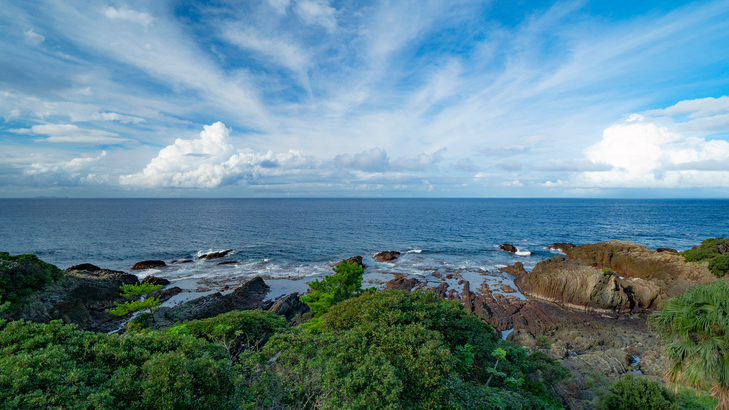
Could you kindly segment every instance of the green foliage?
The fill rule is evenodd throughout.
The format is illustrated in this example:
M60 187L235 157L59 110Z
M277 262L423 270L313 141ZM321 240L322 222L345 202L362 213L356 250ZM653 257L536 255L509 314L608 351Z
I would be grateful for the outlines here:
M684 383L698 390L706 383L710 384L712 396L718 398L720 408L725 408L729 403L729 352L726 347L729 343L729 281L721 279L711 283L691 287L683 294L669 301L661 310L654 313L651 318L665 342L665 351L671 365L665 375L672 384Z
M545 335L538 335L536 338L536 343L539 348L544 349L549 349L551 348L551 344Z
M610 275L612 271L610 268L606 267L605 266L602 270L603 274L606 275Z
M16 321L8 323L0 333L0 400L4 409L28 409L53 408L76 409L235 409L235 373L221 347L190 336L171 336L156 332L123 337L75 330L75 325L64 325L59 321L43 324Z
M600 410L680 410L677 396L662 385L657 382L641 377L635 377L630 374L625 374L614 382L609 388L609 394L600 399Z
M240 356L249 372L243 376L250 388L248 408L272 409L288 407L330 409L465 409L477 404L485 408L505 408L506 403L518 403L508 408L559 408L552 396L552 384L568 374L558 363L544 355L533 358L526 351L501 340L491 328L454 301L443 301L430 292L387 291L363 295L334 305L321 318L319 332L308 332L295 328L272 337L260 352L249 351ZM491 352L497 352L500 358L499 369L504 376L494 378L493 388L483 386L497 359Z
M362 292L361 285L363 269L361 265L343 260L340 264L333 268L335 274L330 276L325 276L321 281L316 280L308 284L313 292L301 297L300 300L309 306L315 318L319 317L327 312L333 305L355 296L359 296Z
M683 253L685 261L690 262L697 262L699 263L709 261L709 270L717 276L722 276L729 273L729 254L719 254L717 249L720 245L729 240L722 237L715 238L708 238L702 242L698 249L692 249L684 251Z
M142 283L138 284L122 284L120 288L121 288L121 297L133 297L143 295L162 288L162 285L156 285L149 283Z
M691 389L682 386L678 388L677 397L677 402L681 410L713 410L717 405L717 400L713 398L705 392L699 392L700 394Z
M40 290L47 285L63 277L64 272L59 269L55 266L42 261L34 255L28 254L12 256L5 252L0 252L0 298L5 299L4 306L8 308L16 305L36 291Z
M144 300L129 301L121 304L117 303L114 309L107 309L107 312L117 316L123 316L129 313L154 307L161 305L157 298L152 297Z

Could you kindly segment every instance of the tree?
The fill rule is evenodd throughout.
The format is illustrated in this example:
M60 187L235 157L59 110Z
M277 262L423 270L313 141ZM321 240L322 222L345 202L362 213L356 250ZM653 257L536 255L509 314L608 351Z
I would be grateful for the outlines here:
M729 410L729 280L718 280L715 282L696 286L688 289L684 294L671 300L659 311L654 313L651 319L661 334L665 343L665 351L671 363L665 375L668 382L672 384L684 383L698 390L702 384L711 384L711 395L718 400L717 410Z
M361 288L362 276L364 270L361 265L343 260L340 264L333 268L335 274L330 276L325 276L321 281L316 280L308 284L312 292L300 298L301 301L309 305L315 318L325 314L333 305L355 296L360 296L363 292Z

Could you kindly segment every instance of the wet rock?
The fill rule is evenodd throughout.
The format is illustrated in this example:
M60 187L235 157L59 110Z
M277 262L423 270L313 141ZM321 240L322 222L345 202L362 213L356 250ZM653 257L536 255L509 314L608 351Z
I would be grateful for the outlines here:
M170 281L166 279L153 276L152 277L151 275L144 278L141 283L144 284L160 285L165 286L171 283Z
M527 275L527 273L523 266L523 262L517 262L513 265L502 268L499 269L499 270L510 274L514 276L519 277Z
M444 299L446 298L446 293L448 289L448 285L446 282L442 282L436 287L432 289L436 295L437 296Z
M511 244L505 243L500 245L499 246L500 249L511 253L515 253L517 252L517 248Z
M182 289L176 286L170 288L157 290L148 294L147 297L153 297L157 298L160 302L164 302L168 300L174 296L182 292Z
M558 250L564 252L565 252L575 247L576 246L572 243L565 243L557 242L559 243L554 243L545 247L548 249L554 250Z
M202 255L197 259L201 259L210 260L222 258L226 256L235 249L228 249L230 250L226 250L218 252L214 252L207 254Z
M299 300L299 293L292 293L275 302L269 311L286 317L287 321L291 321L296 315L302 315L309 311L309 306Z
M92 272L96 271L101 270L101 268L91 264L86 263L82 264L76 265L70 267L65 270L68 272L76 271L83 272Z
M383 251L374 255L374 259L379 262L385 262L389 261L394 260L400 257L401 253L397 251Z
M387 290L391 289L404 290L410 291L414 288L420 286L422 283L418 280L414 278L407 278L402 275L398 275L395 278L389 281L385 285L385 289Z
M529 274L516 279L515 283L519 290L525 295L556 303L566 307L598 312L622 312L631 310L631 300L616 276L612 275L607 275L598 269L580 264L574 261L568 260L561 256L557 256L548 260L539 262Z
M262 305L264 297L268 293L269 287L260 277L255 277L229 294L224 295L219 292L198 298L175 307L162 307L155 309L152 313L156 328L166 327L178 322L183 322L189 320L209 318L233 310L248 310L255 309Z
M644 279L652 282L656 285L670 298L681 294L689 287L697 284L711 282L717 279L708 269L706 264L701 264L683 261L683 257L667 252L659 252L631 242L611 240L606 242L577 246L567 252L567 257L580 263L600 269L607 267L623 277Z
M361 256L353 256L355 257L351 257L346 260L349 264L355 264L361 266L363 269L367 267L363 264L363 260Z
M500 287L500 290L505 293L516 293L517 291L510 286L506 284L502 284Z
M129 270L144 270L158 268L167 266L165 262L160 260L148 260L144 261L138 262Z
M187 260L174 260L170 263L177 264L181 264L190 263L194 262L194 261L190 259L185 259Z
M238 261L223 261L225 262L220 262L215 265L233 265L238 263Z
M679 252L676 249L664 247L660 247L655 250L658 252L666 252L676 254Z

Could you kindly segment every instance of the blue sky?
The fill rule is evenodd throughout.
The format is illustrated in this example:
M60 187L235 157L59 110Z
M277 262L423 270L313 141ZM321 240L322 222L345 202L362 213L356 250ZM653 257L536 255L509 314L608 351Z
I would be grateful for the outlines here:
M1 0L0 15L0 197L66 196L71 197L257 197L261 196L394 197L729 197L729 1L704 2L388 1L268 0L200 2L130 1L94 2Z

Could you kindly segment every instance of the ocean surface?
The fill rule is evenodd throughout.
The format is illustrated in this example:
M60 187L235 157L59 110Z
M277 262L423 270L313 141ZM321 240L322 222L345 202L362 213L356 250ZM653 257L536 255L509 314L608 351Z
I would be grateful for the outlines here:
M529 270L538 262L557 253L544 247L555 242L590 243L612 239L632 241L652 248L667 247L683 250L697 244L704 238L729 235L729 200L622 200L600 199L0 199L0 250L14 254L31 253L62 268L82 263L91 263L104 268L128 271L135 262L152 259L165 261L193 259L194 263L176 264L150 273L176 281L191 280L243 279L258 275L268 279L296 280L317 277L330 272L333 263L360 254L369 270L417 275L443 270L463 269L473 272L488 272L520 260ZM404 254L396 263L375 263L373 255L382 250L396 250ZM226 258L212 261L197 260L201 254L234 248ZM497 246L508 242L520 249L517 255L502 251ZM235 263L218 265L227 260ZM140 278L151 272L140 272Z

